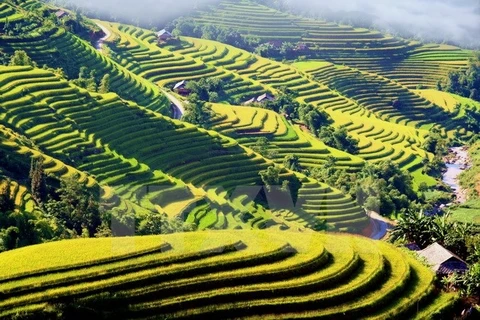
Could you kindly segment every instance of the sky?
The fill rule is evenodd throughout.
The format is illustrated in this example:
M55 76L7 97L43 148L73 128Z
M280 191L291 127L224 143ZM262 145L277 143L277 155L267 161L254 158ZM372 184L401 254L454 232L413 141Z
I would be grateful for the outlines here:
M415 37L427 41L444 41L470 47L480 47L480 0L285 0L292 9L302 13L324 17L338 21L353 21L366 23L396 35L405 35ZM90 12L100 13L104 18L119 19L129 23L160 27L167 21L196 10L206 4L218 2L217 0L78 0L56 0L61 3L70 2Z

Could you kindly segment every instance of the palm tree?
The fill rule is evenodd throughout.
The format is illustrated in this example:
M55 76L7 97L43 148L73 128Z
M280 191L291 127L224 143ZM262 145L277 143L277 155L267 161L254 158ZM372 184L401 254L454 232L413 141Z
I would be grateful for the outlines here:
M434 221L431 217L426 216L422 209L417 214L407 211L403 217L399 218L397 225L393 229L390 235L389 240L393 242L399 241L406 242L412 242L416 243L419 247L423 248L429 245L432 241L432 233L436 228Z

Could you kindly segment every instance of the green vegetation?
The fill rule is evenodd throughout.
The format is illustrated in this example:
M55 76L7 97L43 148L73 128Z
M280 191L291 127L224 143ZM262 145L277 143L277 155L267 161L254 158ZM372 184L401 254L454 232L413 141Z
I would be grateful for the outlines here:
M458 220L477 222L475 217L466 215L478 209L478 143L480 104L475 102L478 70L472 52L448 45L424 44L368 30L298 16L277 10L270 1L225 0L172 22L172 40L158 39L154 31L118 22L94 21L68 9L58 17L58 8L33 0L5 0L0 6L0 252L0 317L35 318L148 318L153 317L238 318L448 318L458 295L441 293L434 275L414 257L384 242L373 242L359 236L331 235L322 231L363 234L375 238L378 227L365 212L399 220L392 234L392 240L426 245L438 241L473 265L467 274L450 279L449 284L460 289L464 296L478 295L478 227ZM447 147L475 141L471 151L475 166L463 174L462 183L470 189L470 201L461 206L453 206L454 216L426 217L418 213L450 200L450 195L440 182ZM101 50L99 39L109 33Z
M480 143L477 138L473 138L469 150L469 156L471 160L471 167L464 171L459 177L460 185L466 190L468 201L457 206L452 210L452 219L462 222L469 223L480 224L480 147Z
M465 274L458 274L454 273L442 279L442 282L448 290L459 289L462 295L469 297L477 297L480 293L480 288L478 280L480 279L480 242L479 227L475 225L458 222L451 220L449 214L439 217L426 216L421 211L418 213L407 213L402 217L392 231L389 240L393 242L408 243L414 243L422 249L435 242L439 243L466 261L470 264L469 269Z
M449 92L454 93L480 102L480 54L477 54L474 58L470 59L467 70L456 71L449 73L447 81L445 85L445 90Z
M362 170L356 173L349 173L344 170L338 170L335 166L335 158L330 158L322 167L316 168L311 171L311 175L315 178L335 186L355 198L359 204L363 205L365 209L376 212L380 214L388 217L393 214L405 212L408 208L418 209L418 198L413 186L413 179L408 173L403 171L394 163L387 161L372 165L365 165Z
M333 317L346 316L368 318L403 317L414 318L418 316L449 309L455 300L454 295L440 294L433 290L434 277L431 271L408 255L388 244L359 237L305 233L242 231L210 231L204 232L152 237L72 240L35 246L0 254L3 299L0 305L1 315L23 317L44 315L52 318L77 316L134 318L161 315L171 318L184 317L228 317L234 312L237 317L254 318L258 317L287 318L304 316L317 317L324 316ZM39 257L34 264L24 264L26 258ZM67 263L65 252L70 257Z

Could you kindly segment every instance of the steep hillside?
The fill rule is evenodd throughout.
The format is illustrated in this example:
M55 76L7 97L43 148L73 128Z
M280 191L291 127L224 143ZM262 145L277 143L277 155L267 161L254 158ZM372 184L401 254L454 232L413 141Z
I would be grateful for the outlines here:
M248 191L248 186L263 186L259 172L267 168L271 163L233 140L215 132L199 129L192 125L172 120L152 111L124 101L114 94L102 95L87 92L57 77L48 71L26 67L0 67L1 87L1 104L4 111L1 121L14 128L33 141L44 154L48 164L54 163L52 171L60 176L75 175L82 181L94 181L89 175L106 188L105 200L116 194L126 201L120 206L121 210L133 211L143 216L151 212L165 212L198 223L200 228L214 227L218 228L282 226L289 221L303 227L314 227L325 222L335 229L346 228L356 231L366 223L366 217L360 208L338 191L316 181L282 169L281 177L286 180L299 181L298 198L284 204L278 202L275 198L267 199L269 210L258 204L256 198L261 189ZM8 141L3 144L17 152L38 156L39 152Z
M116 52L112 57L123 64L127 68L169 89L176 81L213 77L221 78L224 83L224 95L220 98L231 103L243 102L263 92L275 92L282 87L286 87L295 92L300 102L308 103L328 112L337 126L347 126L349 133L360 141L358 157L373 163L389 159L399 164L402 168L411 172L421 181L427 181L431 184L432 180L422 174L422 159L432 157L422 150L421 146L431 127L435 126L443 130L444 134L452 135L454 130L467 135L460 122L455 120L448 111L435 105L405 87L382 76L324 62L308 62L289 65L276 62L218 42L184 37L180 45L158 48L153 32L133 27L103 22L120 41L118 46L111 47ZM324 162L325 157L318 157L320 163ZM401 106L394 106L394 101L399 101ZM292 147L285 152L295 152ZM245 139L241 139L245 143L249 144ZM340 157L340 162L346 158ZM220 110L220 105L215 109Z
M268 139L271 146L268 150L272 152L272 159L278 163L282 163L285 157L290 154L296 154L300 159L300 164L305 168L314 168L325 162L329 157L333 157L337 168L349 171L355 171L365 163L361 158L327 146L307 132L301 126L293 124L282 116L274 112L263 108L253 107L229 106L220 104L216 104L212 107L217 116L211 120L211 129L223 134L234 137L242 144L250 147L254 147L259 138L263 137Z
M270 8L251 0L226 0L217 5L212 5L210 9L193 14L194 21L201 25L211 25L227 27L237 31L248 38L260 39L260 42L289 42L306 44L309 50L299 53L312 58L328 60L338 64L345 64L365 71L374 72L397 81L410 88L414 88L419 85L433 88L438 80L446 76L449 71L465 67L472 52L451 46L434 44L424 44L395 37L375 31L337 24L330 22L299 17Z
M54 68L62 68L70 79L78 78L80 67L87 67L90 71L95 70L97 77L101 78L105 74L109 74L111 78L110 83L110 89L122 97L166 114L170 112L167 100L156 87L144 79L135 75L100 53L89 43L63 27L62 21L58 20L54 23L40 16L37 9L42 6L39 1L29 1L31 5L21 0L18 6L5 4L5 14L0 20L0 29L2 29L2 19L6 20L13 26L13 21L20 26L20 31L14 31L4 34L0 33L1 48L4 53L11 54L16 50L23 50L41 67L45 65Z
M422 319L440 316L455 300L455 296L437 293L433 287L434 275L430 270L405 253L383 242L374 242L365 238L333 234L243 231L211 231L205 232L130 238L80 239L40 245L0 254L1 289L0 316L9 316L17 313L36 315L61 313L65 316L120 318L147 318L161 315L167 318L225 319L230 318L269 319L306 318Z

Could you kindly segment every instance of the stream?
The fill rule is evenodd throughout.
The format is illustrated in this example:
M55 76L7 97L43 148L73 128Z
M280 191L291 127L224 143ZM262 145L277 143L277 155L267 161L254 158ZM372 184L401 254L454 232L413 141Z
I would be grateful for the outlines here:
M464 191L459 184L458 177L461 173L469 167L468 149L465 147L455 147L450 149L450 154L445 158L447 170L443 173L443 177L442 181L446 184L451 187L454 192L456 196L457 202L462 203L466 202L466 195Z

